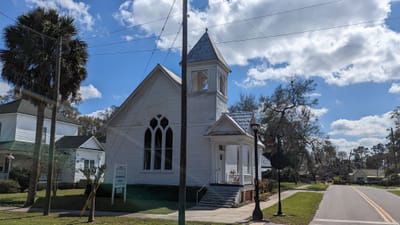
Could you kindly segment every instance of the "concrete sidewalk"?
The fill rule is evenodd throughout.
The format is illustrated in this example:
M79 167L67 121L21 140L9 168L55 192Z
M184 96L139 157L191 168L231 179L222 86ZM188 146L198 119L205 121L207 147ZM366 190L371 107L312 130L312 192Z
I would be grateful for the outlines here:
M251 217L255 204L251 203L237 208L221 208L215 209L199 207L195 207L191 208L186 211L186 217L187 221L194 221L211 222L226 223L230 224L234 223L255 224L266 224L264 223L249 223L248 217ZM101 216L116 216L136 218L150 218L155 219L178 220L178 212L167 214L157 214L135 213L114 212L100 211L96 211L96 215ZM278 196L279 195L275 194L270 197L268 201L263 201L260 205L262 209L270 207L278 202ZM0 207L0 210L5 210L19 212L27 212L42 211L42 209L26 208ZM77 210L53 210L53 212L61 214L68 214L79 215L81 211ZM304 191L299 188L301 190L289 190L281 193L281 198L284 199L300 191ZM274 225L271 223L266 223L269 225Z

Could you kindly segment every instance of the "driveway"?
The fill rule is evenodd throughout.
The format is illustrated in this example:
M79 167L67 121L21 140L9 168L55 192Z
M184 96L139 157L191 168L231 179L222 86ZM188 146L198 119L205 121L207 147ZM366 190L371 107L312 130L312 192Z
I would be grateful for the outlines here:
M366 225L370 224L385 225L397 225L400 220L400 197L381 189L369 187L358 186L331 185L325 194L314 219L310 225Z

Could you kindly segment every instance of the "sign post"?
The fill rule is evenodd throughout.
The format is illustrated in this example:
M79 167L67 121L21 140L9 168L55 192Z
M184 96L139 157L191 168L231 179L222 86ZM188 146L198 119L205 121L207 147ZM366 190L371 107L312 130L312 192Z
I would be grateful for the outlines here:
M113 206L114 202L115 193L119 194L123 192L124 204L126 201L126 195L127 187L126 189L127 183L127 165L123 164L116 164L114 168L114 174L113 181L112 194L111 203Z

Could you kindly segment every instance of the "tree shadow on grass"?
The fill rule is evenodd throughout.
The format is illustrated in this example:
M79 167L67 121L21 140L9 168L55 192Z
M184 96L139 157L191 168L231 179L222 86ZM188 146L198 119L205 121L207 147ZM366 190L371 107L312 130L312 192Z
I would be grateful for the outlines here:
M41 216L42 215L32 215L20 214L23 215L27 215L25 216L17 216L4 218L0 218L0 224L2 224L1 220L2 221L15 220L22 219L33 218Z
M162 214L166 214L174 212L178 209L178 202L173 201L157 200L149 200L137 199L130 197L128 197L125 203L124 203L122 198L116 198L113 206L111 203L111 199L106 197L96 197L96 211L120 212L121 215L129 213L136 213L138 212L143 213ZM52 200L52 209L65 210L82 210L84 204L87 198L83 195L71 195L69 196L58 196ZM40 196L35 202L32 208L43 208L45 204L45 198ZM192 204L188 203L188 208Z

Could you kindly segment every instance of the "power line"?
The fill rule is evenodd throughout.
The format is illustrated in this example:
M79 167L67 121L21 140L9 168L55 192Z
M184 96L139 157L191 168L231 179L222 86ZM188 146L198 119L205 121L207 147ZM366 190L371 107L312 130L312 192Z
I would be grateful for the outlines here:
M333 4L341 2L346 0L334 0L336 1L331 1L314 4L297 8L290 9L288 10L278 11L276 12L263 15L236 20L229 22L211 25L207 26L207 28L215 27L233 24L241 22L245 22L262 18L264 18L279 15L286 14L298 11L314 8L324 6Z
M211 25L208 25L207 28L211 28L221 26L229 25L244 22L255 20L263 18L286 14L298 11L314 8L333 4L344 1L346 0L334 0L336 1L331 1L314 4L309 5L297 8L290 9L288 10L278 11L276 12L263 15L236 20L224 23L215 24ZM102 44L88 47L91 48L100 47L114 45L123 44L127 44L130 42L122 41L117 41L119 42L115 42ZM140 26L160 21L163 19L158 19L148 22L147 22L133 26L134 27ZM155 37L145 37L147 38L142 38L145 39L151 39ZM163 36L167 36L175 34L176 33L172 33L172 34L165 35ZM124 29L120 29L120 31L127 30L126 28ZM204 28L199 28L196 30L200 30L200 29L204 30ZM222 3L223 2L228 0L222 0ZM221 2L216 2L220 5ZM216 4L215 2L211 5ZM142 40L140 39L135 39L138 40ZM164 19L166 18L165 16Z
M368 24L380 21L382 21L382 19L380 20L373 20L356 23L350 24L341 25L330 27L320 28L307 30L294 32L284 33L272 35L261 36L249 38L232 40L218 42L215 44L223 44L241 42L264 39L273 38L278 37L295 35L314 32L321 31L336 29L349 27ZM394 17L396 18L385 19L388 20L395 20L400 19L400 17ZM385 24L385 20L383 20L383 23L375 24L373 25L376 26L384 24Z
M118 55L123 54L138 53L142 53L156 51L162 51L157 49L156 50L152 49L141 49L143 50L138 50L126 51L112 52L98 53L92 54L92 56L99 55L99 56L102 55Z
M155 23L166 20L167 18L168 17L164 17L153 20L144 22L140 24L136 24L125 28L117 29L108 33L106 33L110 35L114 34L129 30L133 28L138 27L149 24ZM213 3L208 3L207 6L220 4L226 2L232 2L229 0L220 0L220 1ZM182 13L178 12L177 13L173 13L170 17L180 17ZM88 40L98 38L100 37L98 36L94 36L96 37L91 37L85 39Z
M11 17L4 13L5 12L0 11L0 14L14 22L19 25L26 29L27 29L42 37L46 37L52 40L57 40L57 38L47 35L32 28L28 26L21 23L15 19Z
M281 34L267 35L253 37L241 39L229 40L224 41L216 42L216 44L225 44L241 42L256 40L272 38L290 36L301 34L309 33L328 30L344 28L353 26L357 26L361 25L370 24L374 26L377 26L385 24L385 21L390 20L399 20L400 18L400 17L395 17L393 18L384 19L376 20L364 21L356 23L341 25L329 27L312 29L294 32L282 33ZM144 50L137 50L121 52L106 53L101 55L125 54L148 51L146 52L152 51L152 49L148 49ZM380 23L374 24L372 23L377 23L375 22L382 22ZM180 47L174 47L177 48L182 48ZM160 51L162 50L158 50L156 51Z
M173 2L168 13L163 25L156 41L155 42L155 47L154 47L148 60L145 67L144 72L145 73L151 61L155 51L157 48L157 43L160 39L165 29L167 23L172 11L174 6L176 2L176 0L173 0Z
M164 59L163 63L165 63L165 62L169 55L179 35L181 31L182 27L182 25L180 25L177 33L176 34L176 35L173 41L168 49L167 53Z

